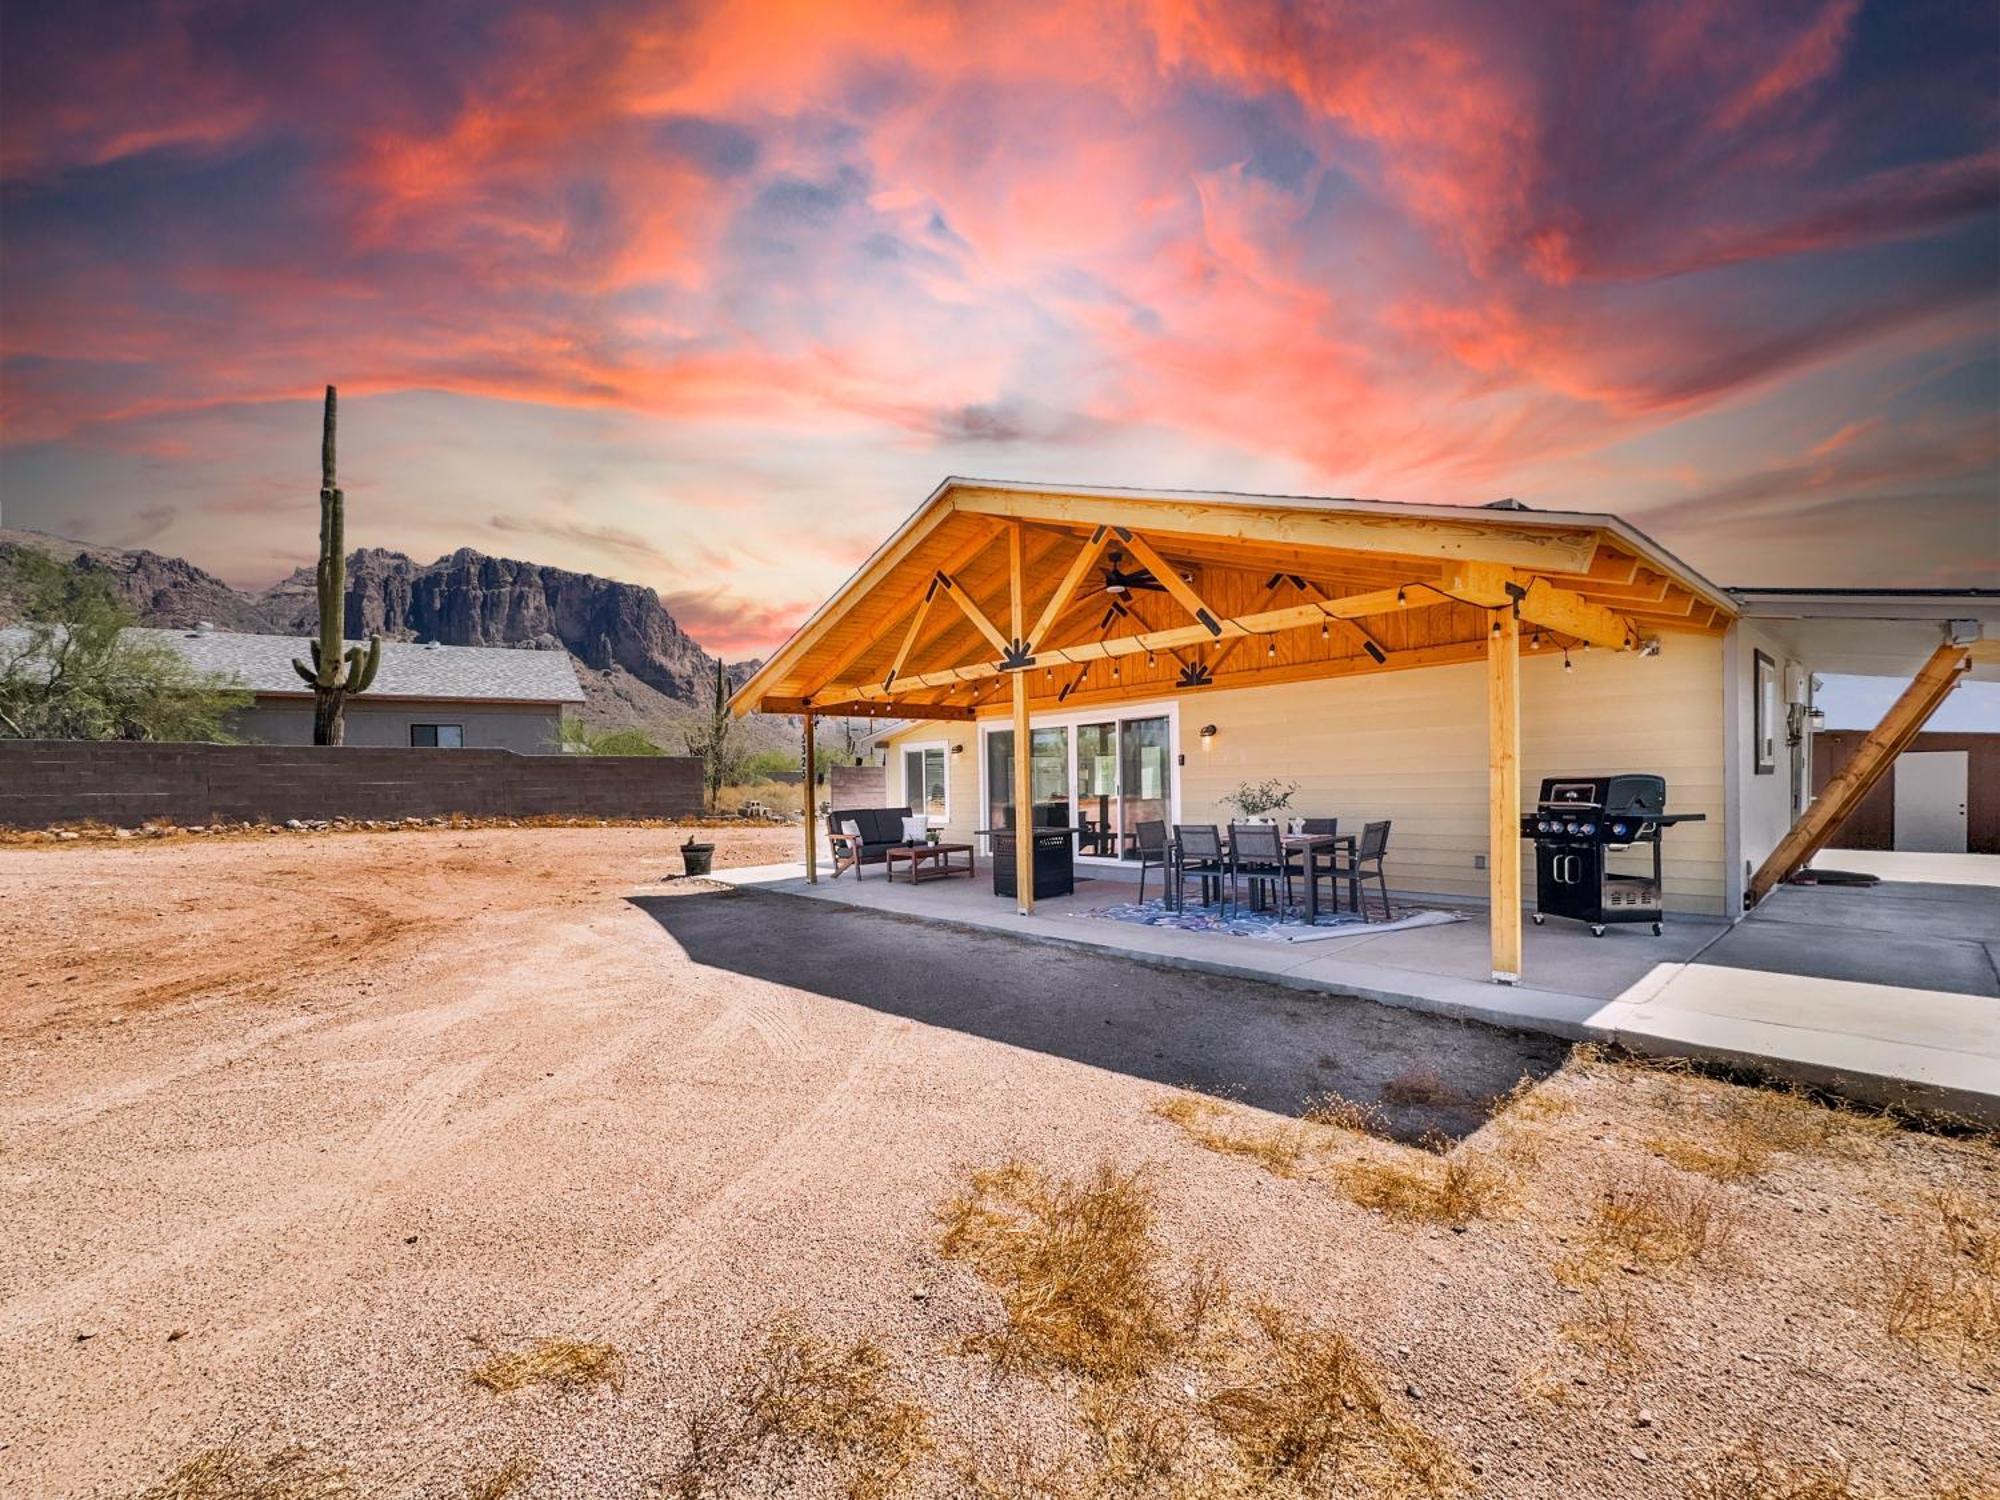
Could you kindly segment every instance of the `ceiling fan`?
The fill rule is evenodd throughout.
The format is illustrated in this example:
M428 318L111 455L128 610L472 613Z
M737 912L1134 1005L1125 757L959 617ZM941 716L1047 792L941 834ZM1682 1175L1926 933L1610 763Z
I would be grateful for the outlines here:
M1115 546L1108 551L1102 587L1104 593L1117 597L1124 596L1135 590L1166 592L1166 585L1159 581L1150 570L1140 567L1128 571L1122 566L1126 555Z

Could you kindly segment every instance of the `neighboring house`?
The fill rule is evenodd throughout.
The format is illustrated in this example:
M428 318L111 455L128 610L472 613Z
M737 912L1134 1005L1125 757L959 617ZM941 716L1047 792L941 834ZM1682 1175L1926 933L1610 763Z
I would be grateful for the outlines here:
M1668 809L1707 817L1672 829L1665 843L1665 903L1672 911L1739 914L1752 878L1807 808L1813 794L1813 673L1913 676L1953 641L1967 641L1956 670L1990 680L2000 665L2000 596L1993 592L1737 590L1712 583L1628 523L1608 514L1023 484L949 479L736 694L737 711L879 715L889 801L920 809L953 839L1013 823L1015 681L1026 682L1034 817L1091 828L1081 861L1112 854L1142 821L1228 823L1233 788L1269 778L1296 783L1291 812L1340 818L1343 831L1390 819L1389 881L1399 889L1473 899L1504 891L1488 858L1517 861L1532 893L1535 855L1507 823L1501 778L1516 779L1522 807L1532 810L1543 777L1645 771L1666 776Z
M349 699L344 710L346 745L377 747L498 748L529 755L560 751L560 722L565 709L585 701L569 656L563 651L384 642L379 672L369 692ZM253 703L238 716L234 730L247 741L309 746L313 731L313 694L292 666L294 659L310 661L311 641L306 638L220 631L199 626L185 630L135 629L127 634L172 647L196 670L225 677L252 695Z

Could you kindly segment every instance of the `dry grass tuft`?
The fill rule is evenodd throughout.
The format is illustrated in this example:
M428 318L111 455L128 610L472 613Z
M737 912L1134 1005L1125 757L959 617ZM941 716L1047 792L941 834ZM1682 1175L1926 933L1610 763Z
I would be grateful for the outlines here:
M1350 1100L1335 1092L1329 1091L1310 1099L1301 1117L1307 1124L1387 1139L1392 1135L1389 1124L1379 1107Z
M1463 1225L1472 1218L1493 1214L1508 1198L1513 1185L1511 1177L1498 1163L1492 1153L1461 1151L1442 1156L1427 1152L1411 1152L1393 1161L1362 1160L1338 1164L1332 1171L1341 1190L1356 1204L1405 1220Z
M517 1452L492 1472L468 1480L464 1493L464 1500L506 1500L533 1477L538 1467L532 1456L524 1452Z
M139 1500L340 1500L355 1493L344 1468L325 1466L304 1448L289 1447L259 1460L232 1444L206 1450L187 1460L159 1482L142 1492Z
M602 1383L620 1389L623 1383L623 1361L614 1345L587 1343L558 1338L538 1339L525 1348L493 1357L472 1372L470 1380L486 1389L503 1393L534 1385L549 1384L570 1390Z
M1384 1083L1379 1091L1379 1097L1383 1103L1395 1106L1437 1106L1459 1102L1463 1096L1447 1084L1436 1068L1427 1064L1408 1066Z
M1005 1367L1019 1365L1072 1370L1098 1379L1129 1380L1138 1377L1174 1348L1187 1328L1169 1316L1152 1229L1152 1192L1139 1176L1102 1163L1087 1183L1054 1180L1028 1164L1013 1162L973 1174L970 1189L942 1210L941 1254L965 1262L1001 1296L1005 1328L978 1341Z
M1544 1082L1524 1073L1511 1088L1487 1101L1488 1116L1496 1121L1502 1119L1525 1123L1550 1120L1570 1113L1575 1107L1573 1101L1550 1090Z
M1680 1169L1725 1181L1745 1179L1762 1175L1780 1153L1798 1154L1841 1148L1860 1138L1895 1130L1888 1116L1823 1105L1798 1090L1707 1085L1721 1092L1703 1116L1707 1128L1699 1133L1655 1136L1647 1141L1648 1147Z
M1958 1194L1938 1193L1926 1199L1926 1216L1907 1236L1903 1245L1885 1259L1886 1322L1889 1335L1899 1341L1968 1365L2000 1366L2000 1221L1992 1207Z
M1234 1379L1203 1401L1203 1409L1230 1443L1249 1478L1262 1485L1285 1484L1314 1492L1338 1482L1361 1486L1372 1496L1439 1496L1453 1493L1465 1484L1462 1469L1447 1445L1392 1409L1369 1363L1349 1339L1337 1332L1294 1324L1278 1309L1260 1305L1253 1313L1263 1346L1241 1351Z
M1558 1337L1566 1346L1598 1361L1606 1370L1630 1384L1649 1362L1657 1342L1654 1321L1645 1303L1629 1287L1600 1285L1593 1288L1573 1316L1558 1328Z
M1572 1286L1594 1284L1616 1266L1645 1271L1664 1269L1720 1254L1731 1240L1734 1226L1733 1207L1714 1183L1694 1183L1654 1169L1607 1186L1597 1202L1581 1246L1555 1267L1557 1278Z
M1868 1500L1864 1492L1854 1489L1852 1468L1844 1463L1799 1464L1778 1459L1768 1451L1761 1440L1753 1440L1731 1451L1695 1480L1691 1493L1692 1500Z
M773 1324L725 1397L690 1416L687 1427L687 1452L670 1483L671 1493L687 1500L754 1488L757 1494L788 1488L808 1465L849 1500L881 1500L905 1488L932 1447L928 1415L920 1405L895 1393L890 1362L880 1347L868 1339L838 1347L807 1333L788 1317Z
M2000 1500L2000 1481L1992 1477L1944 1480L1920 1492L1881 1489L1858 1481L1853 1466L1836 1458L1794 1460L1778 1456L1761 1433L1738 1445L1697 1475L1690 1491L1691 1500Z
M1249 1157L1274 1175L1288 1178L1296 1176L1309 1144L1304 1128L1292 1122L1253 1127L1225 1102L1203 1095L1180 1093L1153 1101L1148 1110L1178 1126L1189 1138L1212 1152Z

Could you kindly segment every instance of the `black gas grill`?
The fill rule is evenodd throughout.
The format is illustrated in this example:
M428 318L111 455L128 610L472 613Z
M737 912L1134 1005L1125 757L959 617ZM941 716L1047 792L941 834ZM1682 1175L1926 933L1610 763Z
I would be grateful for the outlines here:
M1631 773L1605 776L1544 779L1537 811L1522 817L1522 836L1535 842L1537 878L1536 925L1552 914L1586 922L1597 937L1611 924L1650 922L1656 935L1663 930L1661 837L1664 829L1677 823L1703 821L1706 815L1665 812L1666 779L1655 774ZM1613 869L1613 857L1637 848L1650 848L1652 871L1635 873Z

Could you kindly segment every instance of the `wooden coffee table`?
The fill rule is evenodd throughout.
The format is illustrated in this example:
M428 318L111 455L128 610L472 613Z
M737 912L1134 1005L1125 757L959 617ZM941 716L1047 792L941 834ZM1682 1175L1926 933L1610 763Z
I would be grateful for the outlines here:
M974 845L963 843L942 843L896 846L885 850L886 878L893 883L895 864L900 861L909 863L912 885L929 878L943 878L955 875L976 876ZM960 854L965 856L963 865L954 863L952 856Z

